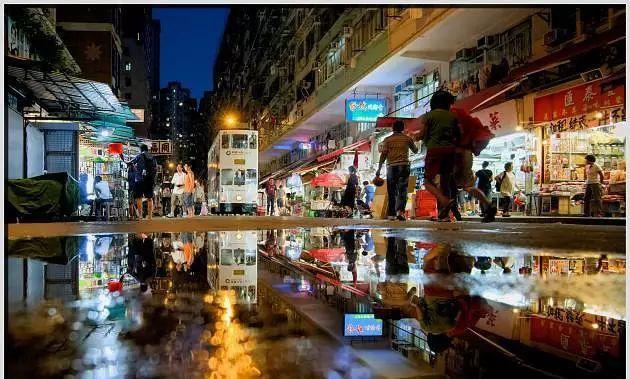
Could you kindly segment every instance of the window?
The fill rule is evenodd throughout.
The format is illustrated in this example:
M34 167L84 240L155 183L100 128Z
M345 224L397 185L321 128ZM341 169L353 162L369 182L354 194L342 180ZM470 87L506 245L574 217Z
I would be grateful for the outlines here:
M239 149L247 149L248 147L248 135L242 134L236 134L232 135L232 148Z
M230 169L224 169L222 170L221 171L221 185L232 185L234 181L234 170Z
M246 265L255 265L256 263L257 255L257 251L253 249L248 249L246 252Z
M131 77L125 77L125 86L129 87L130 85L131 87Z
M222 141L221 146L222 148L226 149L230 147L230 135L228 134L224 134L222 137Z
M231 249L221 249L220 262L220 264L226 266L233 265L234 261L232 251Z
M251 134L253 135L250 135L250 139L249 146L250 149L257 149L257 136L255 134Z
M126 62L125 65L125 71L131 71L132 67L132 66L131 62Z
M241 265L245 263L245 250L240 248L237 248L233 250L234 252L234 260L237 265Z
M257 182L257 175L256 169L247 169L247 173L246 171L247 176L246 179L248 183L251 182Z
M234 177L234 185L241 186L245 184L245 170L236 170Z

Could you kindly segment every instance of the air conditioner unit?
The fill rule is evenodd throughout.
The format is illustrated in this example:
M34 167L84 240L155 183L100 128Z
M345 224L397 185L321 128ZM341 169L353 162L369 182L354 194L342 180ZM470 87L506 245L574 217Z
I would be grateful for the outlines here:
M352 35L353 29L354 28L350 27L347 26L343 28L343 33L344 37L350 37Z
M562 43L567 41L567 37L568 33L566 29L554 29L544 34L544 45L548 47L554 47L559 45Z
M426 76L424 75L417 75L413 77L414 83L414 85L417 86L423 86L426 82Z
M580 74L581 77L584 82L589 82L603 78L604 76L600 68L596 68L598 69L591 70Z
M477 49L481 50L486 49L492 48L493 47L497 44L498 40L496 36L492 35L488 36L485 36L481 38L477 41Z

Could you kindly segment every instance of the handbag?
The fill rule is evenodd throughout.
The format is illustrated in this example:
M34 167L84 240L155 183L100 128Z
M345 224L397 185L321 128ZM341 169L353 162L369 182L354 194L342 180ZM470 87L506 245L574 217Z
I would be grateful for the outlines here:
M501 190L502 183L505 178L506 174L505 170L500 178L496 180L495 188L496 192L500 192Z

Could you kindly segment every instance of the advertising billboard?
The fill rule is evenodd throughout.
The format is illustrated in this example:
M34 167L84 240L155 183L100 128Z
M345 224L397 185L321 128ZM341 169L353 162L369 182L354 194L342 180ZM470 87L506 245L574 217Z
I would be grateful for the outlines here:
M383 320L374 318L374 314L344 314L344 336L349 337L383 336Z
M385 98L377 99L379 98L370 99L362 98L360 99L346 99L345 114L346 112L346 121L351 122L376 122L377 118L385 116L387 109L387 103Z

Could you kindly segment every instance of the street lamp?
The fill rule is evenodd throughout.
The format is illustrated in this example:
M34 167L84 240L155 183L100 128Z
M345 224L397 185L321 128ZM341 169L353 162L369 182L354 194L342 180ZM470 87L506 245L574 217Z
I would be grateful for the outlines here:
M237 118L232 114L228 114L225 118L225 124L230 127L235 125L237 121Z
M169 162L168 165L169 168L172 169L173 169L175 165L174 164L173 162Z

